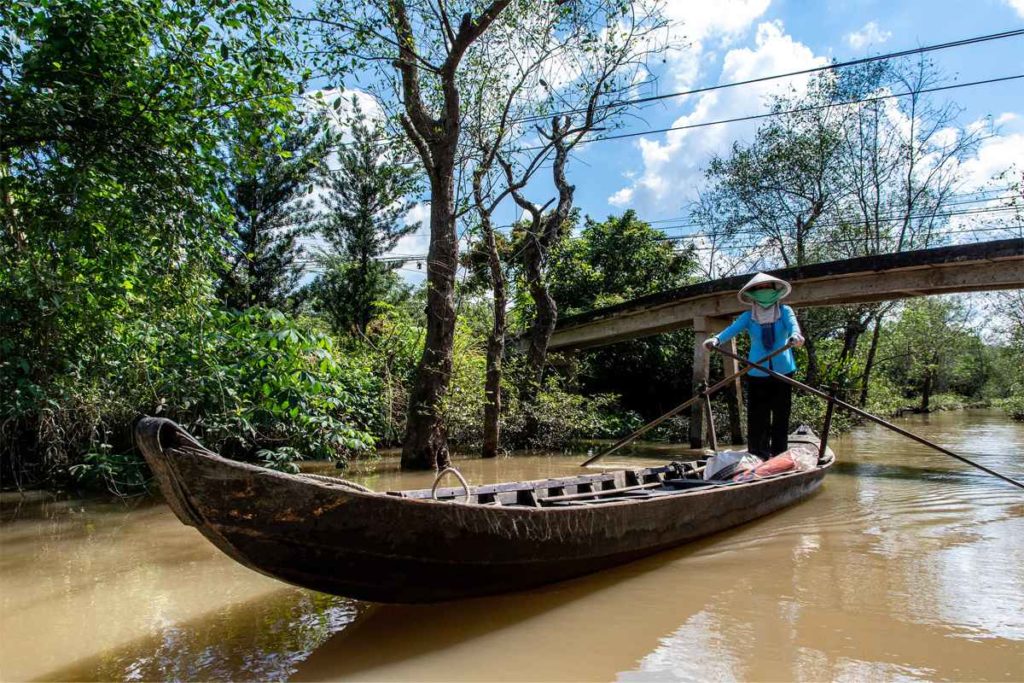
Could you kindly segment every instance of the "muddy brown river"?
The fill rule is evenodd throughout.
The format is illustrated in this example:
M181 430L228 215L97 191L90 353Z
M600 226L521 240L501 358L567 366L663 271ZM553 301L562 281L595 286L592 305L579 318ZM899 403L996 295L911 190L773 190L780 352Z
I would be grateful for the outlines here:
M0 533L0 680L241 680L260 679L392 681L932 680L1024 680L1024 493L883 429L869 425L832 443L840 459L821 491L803 503L734 530L607 572L525 593L439 605L410 607L373 605L290 587L235 564L157 501L123 503L3 494ZM1024 477L1024 425L988 410L916 416L900 424L1007 474ZM492 461L466 460L458 465L473 483L553 476L577 471L578 453L571 456L519 456ZM347 475L379 490L430 485L431 475L401 475L387 459L373 471ZM682 452L662 446L641 448L615 462L635 465Z

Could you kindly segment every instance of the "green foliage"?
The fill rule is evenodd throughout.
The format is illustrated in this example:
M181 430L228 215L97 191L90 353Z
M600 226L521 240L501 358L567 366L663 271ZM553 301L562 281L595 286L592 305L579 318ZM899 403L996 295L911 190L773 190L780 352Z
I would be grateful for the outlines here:
M150 473L145 463L136 453L114 453L110 444L99 444L99 450L87 453L79 464L69 467L69 473L79 485L95 490L104 489L118 496L124 496L148 489Z
M140 483L138 455L128 455L131 421L140 412L170 416L201 436L209 447L232 457L259 462L278 469L290 470L288 463L300 457L346 461L352 454L365 452L376 444L373 434L383 431L382 386L368 357L341 353L330 337L276 311L252 308L244 312L209 310L193 311L161 321L136 321L119 330L118 340L109 346L101 359L59 379L51 391L47 409L35 422L39 450L46 454L46 474L59 479L68 471L81 483L91 484L103 478L112 489L125 490Z
M358 261L350 260L344 256L322 253L317 257L321 272L307 288L306 293L314 310L324 317L335 334L343 336L364 334L372 321L393 307L401 305L409 296L409 289L395 271L394 264L384 263L374 258Z
M676 252L659 231L637 218L635 212L627 211L623 215L600 222L588 218L580 235L575 239L565 241L550 255L550 288L562 316L681 286L690 281L696 268L693 252ZM690 394L693 334L689 331L680 331L644 339L628 341L593 350L581 357L577 384L586 395L614 394L622 396L624 406L649 417L657 416Z
M632 299L645 294L672 289L686 283L695 270L695 259L692 253L675 252L671 243L664 240L664 234L639 219L633 210L627 210L623 215L598 222L588 217L580 234L576 239L563 240L550 256L549 276L551 294L558 304L561 314L566 315Z
M316 232L318 216L310 194L325 172L330 139L324 135L325 117L317 113L283 112L272 118L267 112L259 110L239 113L229 132L225 186L234 224L225 239L225 267L219 275L218 295L229 307L241 309L253 305L281 308L287 307L301 276L300 258L305 251L298 244L300 238Z
M880 350L882 370L897 384L909 388L921 397L921 408L928 411L931 396L956 386L980 389L982 382L978 380L976 367L980 340L968 330L967 311L954 299L925 298L911 301L902 311L899 318L886 328Z
M322 235L330 248L317 257L325 272L311 287L315 306L328 316L336 334L364 333L371 320L380 313L380 305L398 286L398 279L393 271L402 265L401 261L388 263L380 261L379 257L392 250L401 238L417 230L420 223L405 224L404 217L415 204L407 198L419 190L421 179L420 172L409 163L409 155L402 144L390 142L382 125L370 123L353 95L346 131L351 135L351 141L342 141L338 135L338 167L327 174L324 201L327 208L321 225Z
M998 402L999 407L1001 408L1015 420L1020 421L1024 421L1024 391L1002 400Z
M125 348L150 319L155 321L206 300L230 213L222 186L224 131L244 101L249 112L263 111L271 118L291 107L283 20L288 4L278 0L235 3L222 0L199 0L170 4L155 0L71 0L55 3L38 0L3 3L0 19L0 255L0 352L5 371L0 374L0 419L5 425L4 468L66 466L68 457L87 443L103 443L108 436L92 432L116 411L123 411Z
M352 453L372 448L374 439L367 430L377 426L379 384L367 362L357 356L339 353L331 337L302 326L278 311L252 308L242 313L216 311L208 314L197 334L179 337L182 343L171 348L165 375L175 381L166 385L167 412L187 423L195 420L208 444L245 458L263 449L278 450L286 446L310 458L344 460Z
M620 438L643 424L641 418L634 412L622 409L619 397L612 394L598 394L582 395L568 390L556 382L548 382L538 395L536 406L538 421L537 431L532 435L533 441L526 446L536 448L565 448L577 444L583 440L595 438ZM505 426L515 440L516 431L522 431L522 425L515 419Z

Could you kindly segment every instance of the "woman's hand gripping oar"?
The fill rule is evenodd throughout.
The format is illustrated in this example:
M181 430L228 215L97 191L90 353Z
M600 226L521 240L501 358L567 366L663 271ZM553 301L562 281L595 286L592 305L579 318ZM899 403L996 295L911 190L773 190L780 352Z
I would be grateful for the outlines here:
M924 438L854 406L831 396L824 392L761 365L762 361L756 362L750 361L718 347L712 347L725 356L732 358L746 364L748 369L756 369L766 373L777 379L829 401L834 401L835 404L893 431L925 445L1020 488L1024 489L1024 483L986 467Z
M673 417L703 398L704 394L711 395L725 387L731 382L747 373L753 368L748 366L712 385L703 392L697 394L675 408L620 440L606 450L589 458L580 465L585 467L614 452L665 421ZM759 364L766 362L790 348L792 344L787 344L759 360Z

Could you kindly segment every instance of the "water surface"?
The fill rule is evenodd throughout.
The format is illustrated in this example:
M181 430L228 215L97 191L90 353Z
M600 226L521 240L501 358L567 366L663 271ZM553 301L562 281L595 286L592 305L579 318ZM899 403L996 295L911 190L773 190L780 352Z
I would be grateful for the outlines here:
M603 680L1024 680L1024 496L1017 490L879 427L867 426L834 442L840 460L818 494L798 505L732 531L616 569L526 593L429 606L376 606L290 587L236 565L157 502L118 503L3 497L0 533L0 680L82 680L227 679L494 681ZM1006 474L1024 477L1024 427L991 410L910 417L903 425ZM527 456L458 463L473 483L574 474L582 454L567 456ZM432 474L402 474L386 459L375 470L346 475L379 490L430 486ZM684 451L663 446L639 449L617 463L657 462Z

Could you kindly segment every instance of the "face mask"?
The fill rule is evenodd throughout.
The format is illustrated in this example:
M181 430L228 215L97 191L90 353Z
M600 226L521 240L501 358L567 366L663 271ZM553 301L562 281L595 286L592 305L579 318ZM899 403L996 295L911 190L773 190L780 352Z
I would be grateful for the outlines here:
M757 289L746 292L748 296L761 306L766 308L771 306L777 302L781 297L781 292L773 288L771 289Z

